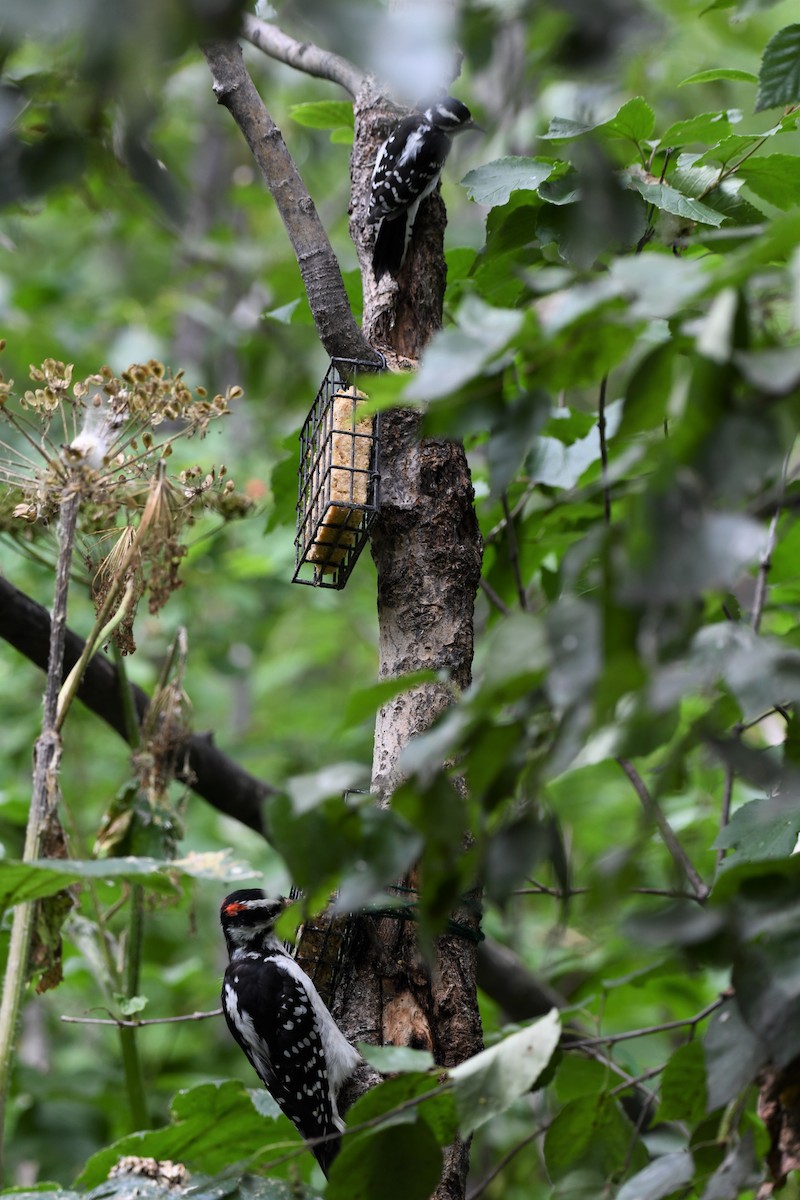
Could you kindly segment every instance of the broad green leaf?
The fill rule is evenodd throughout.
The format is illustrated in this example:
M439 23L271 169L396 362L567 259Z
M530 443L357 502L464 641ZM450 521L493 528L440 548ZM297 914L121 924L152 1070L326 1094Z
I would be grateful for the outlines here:
M5 861L0 866L0 909L52 895L73 883L89 879L97 881L134 882L155 892L174 895L177 889L169 874L173 867L172 862L159 862L154 859L127 857L87 861L52 859L23 863Z
M685 1151L676 1151L656 1158L643 1169L627 1181L616 1194L616 1200L662 1200L663 1197L670 1196L692 1182L694 1175L694 1163L691 1155Z
M354 127L354 115L352 103L341 101L315 101L302 103L290 106L289 111L291 118L299 124L310 128L335 130L340 127Z
M780 1067L787 1066L800 1052L800 935L793 931L773 935L769 928L770 920L757 922L757 936L741 947L734 961L732 980L738 1006L749 1027L768 1049L772 1061Z
M741 351L734 354L734 360L745 378L754 386L768 395L788 395L800 382L800 348L789 346L780 348L759 350L751 352Z
M715 82L719 80L725 80L758 83L758 76L745 70L730 68L714 68L697 72L681 80L677 86L684 86L696 83Z
M785 27L773 36L767 45L761 63L759 74L759 84L755 108L757 112L771 107L795 104L800 100L800 24L793 24Z
M346 791L356 791L368 786L369 772L363 764L351 762L333 763L317 772L293 777L286 782L286 790L291 800L294 813L299 816L334 797L341 797Z
M373 717L380 707L404 692L418 688L424 684L436 682L438 676L432 671L419 671L406 675L384 680L365 688L354 691L349 695L345 709L344 720L348 726L356 723L368 717Z
M677 147L699 142L718 141L732 133L729 114L723 111L706 113L673 123L661 136L660 143L663 147Z
M796 156L784 154L773 154L759 157L752 157L738 167L737 172L749 189L761 198L783 210L795 207L800 203L800 159Z
M706 1061L708 1094L707 1112L714 1112L726 1105L753 1080L769 1058L769 1051L745 1022L735 999L729 998L712 1016L703 1040Z
M235 882L241 879L260 877L262 873L243 861L234 859L232 850L226 849L218 851L192 851L178 859L172 861L171 866L182 873L194 878L227 882Z
M454 1085L460 1132L465 1136L508 1107L532 1088L549 1063L559 1041L561 1030L558 1009L553 1009L548 1015L451 1069L449 1073Z
M694 158L694 166L699 167L712 163L718 163L725 166L734 160L746 154L758 143L762 142L765 137L775 136L781 132L780 127L776 126L765 134L754 135L740 134L731 134L712 146L703 154ZM706 176L704 180L697 176L699 186L697 191L705 191L718 172L714 172ZM680 169L672 176L673 181L679 189L694 193L684 186ZM685 163L685 158L681 156Z
M628 174L629 186L640 193L645 200L660 210L700 223L718 227L722 224L724 217L700 201L684 195L668 184L648 181L635 174Z
M785 803L777 798L751 801L743 805L734 812L728 824L720 830L714 843L715 848L734 850L734 854L726 857L724 864L747 862L762 862L766 860L786 858L792 854L800 831L800 815L791 809L787 811Z
M521 190L535 190L554 172L555 164L547 161L516 156L509 156L492 161L468 172L460 182L474 202L494 207L506 204L513 192Z
M586 1096L569 1101L556 1116L546 1132L543 1147L546 1166L552 1179L563 1179L580 1163L583 1168L593 1168L606 1177L627 1165L635 1169L645 1165L647 1157L639 1141L633 1139L633 1128L615 1101L609 1097Z
M445 329L436 334L424 351L420 368L403 392L404 400L416 403L439 399L453 392L492 366L492 362L521 329L524 321L524 314L514 310L495 308L473 296L460 307L458 327Z
M381 1073L386 1074L397 1072L418 1072L430 1070L434 1065L433 1055L428 1051L419 1050L406 1046L372 1046L365 1043L359 1043L358 1048L367 1062ZM432 1076L430 1085L434 1087L434 1080Z
M451 1143L457 1132L457 1115L452 1090L441 1084L441 1072L421 1071L417 1069L403 1072L384 1081L360 1097L347 1113L347 1126L353 1129L366 1122L374 1122L380 1117L382 1127L426 1122L441 1147ZM389 1047L377 1048L370 1049L406 1049Z
M543 138L556 141L570 140L589 132L600 133L627 138L638 144L652 136L655 124L655 117L652 108L639 96L626 102L611 118L597 122L583 123L561 118L554 118Z
M702 1042L695 1040L680 1046L669 1059L662 1077L660 1099L656 1121L683 1121L691 1125L699 1122L706 1112L707 1094L705 1058Z
M178 1094L173 1101L170 1125L160 1129L129 1134L91 1157L76 1181L79 1187L90 1188L101 1183L121 1156L131 1155L184 1162L190 1170L216 1172L259 1152L263 1152L262 1162L296 1147L302 1153L302 1145L290 1122L284 1116L270 1122L257 1110L247 1090L237 1081L203 1084Z
M662 602L685 600L710 588L729 588L737 578L741 570L756 560L763 551L766 532L758 522L741 513L697 510L692 503L685 507L676 497L676 508L662 507L656 517L657 527L652 530L647 553L647 563L631 572L624 593L627 599L641 601L660 597ZM687 524L676 526L673 522L681 519L680 512Z
M327 1200L353 1200L358 1197L380 1197L384 1200L429 1200L438 1183L442 1168L442 1150L425 1122L419 1121L413 1124L396 1125L391 1128L345 1138L340 1153L332 1167L326 1191Z

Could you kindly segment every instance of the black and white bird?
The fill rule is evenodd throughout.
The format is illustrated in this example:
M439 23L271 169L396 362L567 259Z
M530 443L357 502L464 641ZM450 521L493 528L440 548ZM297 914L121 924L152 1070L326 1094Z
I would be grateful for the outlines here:
M336 1105L342 1086L363 1060L341 1032L309 977L287 952L274 931L276 920L291 901L282 898L270 899L259 888L234 891L221 905L221 922L230 960L222 984L222 1007L230 1031L281 1110L293 1122L304 1139L329 1138L311 1148L326 1175L338 1150L343 1124Z
M370 202L367 219L368 224L379 224L373 254L373 269L377 282L387 273L396 276L403 264L420 202L436 188L443 166L451 148L453 135L475 126L469 109L457 99L446 96L424 110L412 114L401 122L379 149L373 171Z

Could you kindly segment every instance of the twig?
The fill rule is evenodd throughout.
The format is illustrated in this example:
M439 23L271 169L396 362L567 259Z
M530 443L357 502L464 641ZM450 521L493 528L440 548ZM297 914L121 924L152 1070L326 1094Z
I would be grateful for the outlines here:
M720 816L720 830L725 828L730 820L732 797L735 775L733 768L729 762L725 769L725 777ZM718 871L726 855L726 847L719 847L716 865Z
M608 480L608 451L606 437L607 422L606 417L606 399L608 375L604 375L600 384L598 407L598 427L601 459L604 518L606 526L611 524L611 503L610 488Z
M532 881L532 887L511 890L510 895L541 895L560 900L568 899L574 896L588 894L595 890L589 887L580 887L565 889L551 887ZM697 900L697 893L674 889L638 886L629 889L629 894L658 896L667 898Z
M613 1045L620 1042L661 1033L680 1028L689 1027L693 1028L719 1008L726 1000L727 996L718 996L715 1000L694 1016L686 1019L676 1020L611 1035L569 1040L569 1049L579 1049L601 1045Z
M113 1026L123 1028L132 1028L169 1023L178 1023L188 1021L194 1021L222 1015L222 1007L213 1010L197 1012L177 1016L136 1020L127 1020L119 1018L105 1018L79 1017L61 1014L60 1020L66 1023Z
M487 1188L521 1150L526 1147L546 1132L554 1118L549 1118L538 1125L532 1132L511 1148L467 1194L466 1200L475 1200L483 1194Z
M342 56L325 50L311 43L296 41L273 24L262 21L248 13L243 13L242 35L255 46L270 57L309 75L325 79L338 84L354 97L365 80L364 72Z
M777 526L781 510L780 501L775 509L770 522L765 549L760 561L756 582L751 621L751 627L755 633L759 633L767 591L767 580L771 565L771 560L777 539Z
M320 339L329 356L374 362L379 369L384 361L365 340L352 314L338 263L312 200L278 129L267 110L245 66L240 46L236 42L217 40L206 44L203 49L212 74L213 90L218 102L228 109L244 137L277 207L296 257Z
M525 588L521 576L518 546L514 522L509 509L507 494L503 492L502 501L502 506L504 514L509 557L517 589L520 606L523 611L527 611L528 605Z
M631 782L642 804L645 813L654 821L669 852L688 880L695 892L694 898L701 903L707 899L709 890L689 858L655 800L651 796L644 782L633 764L625 758L617 757L616 761Z
M482 577L479 581L479 585L489 601L493 605L505 616L509 616L512 611L511 609L485 579L486 578Z

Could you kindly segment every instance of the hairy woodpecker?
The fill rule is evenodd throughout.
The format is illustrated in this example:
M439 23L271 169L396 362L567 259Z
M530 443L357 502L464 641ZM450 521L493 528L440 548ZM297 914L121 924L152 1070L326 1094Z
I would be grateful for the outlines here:
M269 899L260 888L234 891L222 902L221 921L230 960L223 979L222 1006L228 1027L268 1091L304 1139L327 1138L331 1139L311 1147L326 1176L337 1151L344 1124L338 1113L337 1100L343 1084L363 1060L341 1032L309 977L286 951L273 929L277 918L291 902L283 898Z
M401 122L380 148L373 171L368 223L378 225L373 257L373 269L377 282L387 273L396 276L404 260L419 205L436 187L455 134L475 126L467 106L448 95L421 112L415 112Z

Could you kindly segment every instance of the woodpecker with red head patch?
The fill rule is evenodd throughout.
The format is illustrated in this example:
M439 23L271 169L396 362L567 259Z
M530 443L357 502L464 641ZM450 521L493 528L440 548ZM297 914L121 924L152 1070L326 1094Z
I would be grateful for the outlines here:
M373 254L373 269L377 282L386 274L397 275L404 261L419 205L437 186L443 166L450 151L453 135L475 126L469 109L454 97L446 96L423 111L414 113L401 122L380 148L373 171L368 224L379 224Z
M363 1060L338 1027L309 977L287 952L273 929L279 916L291 902L283 898L269 899L261 889L243 889L230 894L221 906L221 922L230 960L222 984L222 1006L228 1027L272 1097L305 1139L327 1138L311 1148L326 1175L338 1149L344 1125L336 1106L342 1086Z

